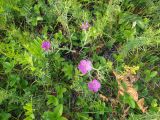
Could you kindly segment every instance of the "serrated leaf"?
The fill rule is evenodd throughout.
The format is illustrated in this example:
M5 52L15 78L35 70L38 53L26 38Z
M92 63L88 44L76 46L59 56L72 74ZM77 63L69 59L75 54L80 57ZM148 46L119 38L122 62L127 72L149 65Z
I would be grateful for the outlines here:
M12 70L14 66L13 63L5 62L4 61L3 66L5 69L6 74L7 73L11 72L11 70Z
M57 106L58 104L58 100L55 96L51 95L48 95L48 98L47 105L54 104L52 105Z
M71 65L65 64L63 69L62 70L64 73L67 78L68 76L68 79L71 79L73 76L73 65L69 64Z
M54 113L49 111L45 112L44 112L43 116L44 120L58 120L54 117Z
M63 112L63 106L64 105L60 104L59 105L58 104L54 110L54 117L56 118L61 116Z
M12 74L13 75L10 75L9 79L9 83L11 87L13 86L20 81L20 77L16 75Z
M128 102L131 108L135 108L135 104L136 106L134 99L133 100L130 96L129 98L129 102Z

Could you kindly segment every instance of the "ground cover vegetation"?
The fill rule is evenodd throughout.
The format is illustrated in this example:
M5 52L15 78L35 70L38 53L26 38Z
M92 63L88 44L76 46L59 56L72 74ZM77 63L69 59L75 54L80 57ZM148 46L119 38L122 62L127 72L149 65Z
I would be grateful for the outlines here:
M0 120L82 120L123 120L127 119L132 120L158 120L160 117L160 30L160 0L0 0Z

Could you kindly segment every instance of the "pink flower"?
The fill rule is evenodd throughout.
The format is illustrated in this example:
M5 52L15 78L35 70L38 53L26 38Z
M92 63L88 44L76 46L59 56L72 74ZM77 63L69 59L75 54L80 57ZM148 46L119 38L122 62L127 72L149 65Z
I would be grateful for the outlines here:
M44 41L43 40L42 45L41 47L46 51L48 51L50 49L51 45L50 41Z
M94 80L89 82L88 85L89 90L94 92L98 92L99 88L100 90L101 85L99 81L95 79Z
M81 60L78 66L78 69L83 73L81 74L86 74L88 72L92 70L92 65L91 61L87 60Z
M89 23L87 22L84 23L84 21L81 26L82 31L83 30L87 30L89 27Z

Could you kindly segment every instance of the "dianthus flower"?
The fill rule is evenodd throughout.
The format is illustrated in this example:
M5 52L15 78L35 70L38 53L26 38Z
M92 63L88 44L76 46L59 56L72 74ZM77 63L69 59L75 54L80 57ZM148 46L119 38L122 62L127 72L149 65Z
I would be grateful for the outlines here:
M81 60L78 66L78 69L83 73L81 74L86 74L88 72L92 70L92 65L91 61L87 60Z
M83 22L81 26L81 29L84 30L88 30L89 26L89 23L87 22Z
M42 45L41 47L46 51L48 51L50 49L51 45L50 41L44 41L43 40Z
M101 85L99 81L95 79L94 80L89 82L88 85L89 90L94 92L98 92L99 88L100 90Z

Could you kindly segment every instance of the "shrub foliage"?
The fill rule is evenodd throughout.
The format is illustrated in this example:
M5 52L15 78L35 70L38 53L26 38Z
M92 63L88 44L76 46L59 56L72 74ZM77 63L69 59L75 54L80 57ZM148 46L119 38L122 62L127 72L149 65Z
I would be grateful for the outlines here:
M6 120L10 119L15 120L19 120L23 119L28 120L37 120L41 119L48 120L98 120L128 119L132 120L155 119L159 119L160 105L160 50L159 46L160 42L160 0L0 0L0 83L0 120ZM87 74L82 74L78 67L81 60L90 60L92 66L92 70L87 70ZM98 88L93 88L97 85L91 84L93 79L97 80ZM50 42L42 47L44 41ZM49 44L49 49L43 49ZM86 85L90 82L90 88ZM96 89L96 91L91 91Z

